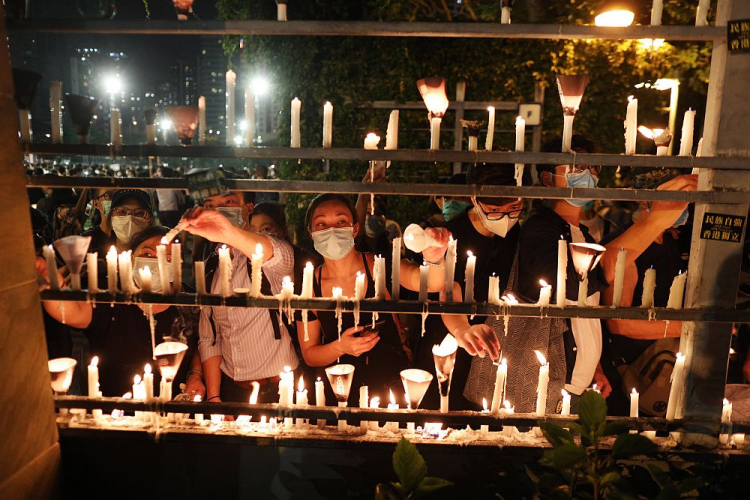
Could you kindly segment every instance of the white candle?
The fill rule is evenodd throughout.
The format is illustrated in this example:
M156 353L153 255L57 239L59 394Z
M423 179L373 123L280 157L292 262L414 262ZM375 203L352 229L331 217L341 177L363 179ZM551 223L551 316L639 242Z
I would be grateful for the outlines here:
M558 242L557 280L556 293L556 307L565 308L567 265L567 241L562 237Z
M517 152L521 152L525 151L525 132L526 122L521 116L517 116L515 124L516 128L516 138L515 149ZM515 163L515 177L517 186L521 186L523 177L524 167L524 163Z
M336 307L335 315L338 321L337 325L338 333L338 341L341 342L342 320L342 309L343 293L342 288L338 287L332 287L332 299L337 302Z
M120 285L123 292L128 293L133 293L137 291L132 274L132 260L131 255L132 251L128 250L128 251L123 252L118 256L118 260L120 280Z
M426 263L420 266L420 278L419 293L418 300L423 303L427 301L427 295L429 276L429 272L430 266Z
M543 280L538 280L541 286L538 303L536 304L542 307L549 307L550 303L552 288L547 282Z
M89 293L98 293L98 268L97 253L87 253L87 267L88 283L87 287Z
M202 414L195 413L194 416L194 421L196 425L202 425L204 421L204 415ZM202 399L200 395L195 395L193 399L194 402L201 402Z
M51 140L52 144L58 144L62 143L62 119L61 102L63 93L62 90L62 81L52 81L50 85L50 101L51 123Z
M392 248L392 281L391 296L393 300L399 300L400 294L400 274L401 252L401 237L397 237L393 239Z
M245 131L245 143L246 147L254 147L255 131L256 130L255 123L255 98L251 86L247 86L245 89L244 100L245 122L246 126Z
M474 303L474 278L476 263L476 258L470 250L466 253L468 254L466 263L465 276L465 291L466 289L464 300L465 303Z
M630 395L630 417L639 417L639 394L634 387Z
M181 244L177 242L173 242L171 245L171 259L173 292L177 294L181 293L182 281L182 257Z
M696 157L701 157L703 156L702 152L703 146L703 139L701 136L701 138L698 142L698 144L696 148ZM694 171L699 169L692 169L694 170L693 173L698 173Z
M360 386L359 407L366 410L369 406L368 386ZM361 420L360 426L363 431L366 432L370 424L367 421Z
M381 138L376 134L371 132L367 134L364 140L364 149L369 150L377 150L379 142Z
M390 114L389 119L386 136L386 141L385 150L391 150L398 149L398 134L399 114L399 110L392 110Z
M380 407L380 401L379 397L373 397L369 402L369 407L372 409L379 409ZM379 427L377 421L370 421L369 424L369 429L375 431L377 431Z
M663 0L653 0L651 16L651 26L658 26L662 24Z
M636 153L637 120L638 106L638 99L636 99L632 96L628 96L628 101L625 124L625 154L631 155Z
M261 243L257 243L255 250L251 257L252 276L251 293L251 297L260 297L261 293L262 275L262 267L264 256L263 251L263 247Z
M327 101L324 105L323 122L323 148L332 148L332 127L333 107L331 103Z
M570 415L571 411L571 396L568 392L563 389L562 392L562 402L561 415L564 416Z
M539 416L544 416L546 412L547 394L549 379L549 365L542 353L536 349L535 352L541 364L539 372L539 376L537 392L536 414Z
M707 16L708 10L710 6L710 0L699 0L696 16L696 26L707 26Z
M205 145L206 123L206 100L205 96L200 96L198 100L199 116L199 127L198 131L199 135L199 145Z
M577 303L578 307L585 307L588 295L588 274L587 272L583 281L579 281L578 297L578 301Z
M300 375L296 395L296 406L304 407L308 407L308 391L305 389L303 377ZM304 424L304 418L297 418L295 423L297 428L303 428Z
M301 102L296 96L291 102L291 134L290 147L295 148L301 147L300 128L300 122Z
M326 406L324 384L320 377L318 377L315 383L315 403L317 407L322 407ZM317 424L318 428L324 428L326 421L323 419L318 419Z
M111 109L110 124L110 143L118 150L122 145L121 122L121 114L120 110L115 108L116 109Z
M145 293L151 293L152 285L152 274L149 266L145 266L145 267L138 270L141 283L141 291Z
M194 265L195 282L196 286L196 291L198 295L204 295L208 292L206 291L205 274L205 263L202 261L196 261Z
M489 277L488 290L488 300L487 298L489 304L497 305L501 305L499 286L499 277L493 275Z
M385 300L387 295L386 288L386 270L385 259L381 256L375 256L373 269L374 277L374 300Z
M575 115L564 114L564 127L562 141L562 152L570 153L571 151L573 130L572 126L574 121Z
M226 119L226 137L225 141L228 146L234 146L235 132L235 96L236 74L233 70L229 69L226 73L226 111L225 115Z
M440 138L440 130L442 118L434 116L430 119L431 142L430 150L440 150L439 144Z
M514 408L509 401L505 400L504 403L504 411L506 416L510 416L514 414ZM503 425L503 435L507 437L512 436L515 427L506 425Z
M743 433L732 434L732 439L733 443L738 449L742 449L744 448L745 440L745 434Z
M108 289L109 293L115 294L118 290L117 283L118 258L116 249L114 245L112 245L106 256L107 268Z
M358 326L360 321L360 302L364 300L366 283L365 278L365 274L357 270L355 281L354 304L354 310L353 312L355 325Z
M674 279L670 288L670 292L667 307L671 309L682 309L685 284L686 283L687 273L680 272Z
M721 418L721 424L731 424L732 408L732 403L728 399L724 398L723 403ZM720 443L725 445L728 444L729 434L727 433L720 433L719 438Z
M46 261L48 272L50 288L54 290L60 290L60 285L57 273L57 268L55 256L55 252L52 245L48 245L43 247L43 253Z
M392 390L389 390L390 396L390 402L386 408L390 411L395 410L399 410L400 408L396 400ZM399 426L397 422L387 422L384 427L387 430L391 432L397 433Z
M453 287L455 272L455 268L457 256L457 240L453 239L451 235L448 244L448 246L445 258L445 278L446 286L445 290L446 302L450 302L453 301Z
M169 278L169 272L170 270L167 258L166 248L167 240L162 237L161 244L157 246L157 261L161 284L161 293L166 294L170 293L171 289Z
M648 431L643 431L642 435L647 438L651 440L651 441L655 441L656 439L656 431L650 430Z
M677 353L676 358L676 362L672 374L671 385L666 416L667 421L673 421L675 417L677 406L677 402L678 394L684 383L683 376L685 357L682 353Z
M654 295L656 284L655 280L656 278L656 271L653 267L645 271L643 282L643 291L641 301L641 307L645 308L649 308L653 307L654 303Z
M485 146L485 150L492 151L493 145L494 132L495 124L495 110L494 106L489 106L487 109L489 114L488 119L488 127L486 141Z
M88 366L88 398L95 398L99 397L99 377L98 364L99 360L98 356L94 356Z
M500 362L497 368L491 408L492 414L498 414L504 396L505 388L505 384L507 376L507 362L504 357Z
M623 247L617 254L615 273L615 277L613 297L613 305L617 307L621 306L625 272L627 252Z
M690 156L692 152L694 125L696 111L690 109L685 112L683 122L680 147L679 156Z
M485 438L489 437L489 426L487 425L481 425L480 430L480 435ZM482 399L483 409L481 413L488 413L491 411L488 409L486 397Z
M143 376L145 397L146 401L153 399L154 395L154 378L150 364L146 364L144 367L144 378Z
M286 22L287 20L287 6L286 2L278 1L277 4L277 20L280 22Z
M219 274L220 292L223 297L227 297L232 295L231 282L231 267L232 267L229 248L225 245L219 248Z
M511 24L511 9L512 8L503 6L501 9L501 24Z

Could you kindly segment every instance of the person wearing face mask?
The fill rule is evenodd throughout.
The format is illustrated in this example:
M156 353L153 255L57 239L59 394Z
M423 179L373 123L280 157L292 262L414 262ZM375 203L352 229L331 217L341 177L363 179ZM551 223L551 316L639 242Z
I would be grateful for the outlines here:
M236 228L243 229L254 209L255 199L255 192L230 191L226 193L209 197L202 200L202 205L204 209L215 210L223 215ZM192 254L194 260L206 261L210 256L214 254L217 246L215 242L207 241L199 235L193 234L193 243Z
M159 387L159 372L153 361L150 325L143 305L131 304L116 304L111 307L93 307L89 302L64 302L64 323L74 328L82 329L89 343L91 356L99 356L100 385L104 397L117 397L132 390L133 374L142 373L146 364L151 364L155 379L155 387ZM169 340L187 343L189 348L173 385L173 396L180 393L179 384L185 382L188 387L187 391L202 395L205 391L202 383L200 358L196 356L197 336L197 318L192 308L186 308L155 305L152 308L156 322L155 333L156 344ZM134 265L134 278L138 284L138 269L148 265L154 276L152 283L155 292L159 287L158 268L156 256L156 247L169 229L161 226L152 226L142 231L133 238L128 249L133 251ZM43 305L47 313L59 322L63 321L62 303L55 301L44 301ZM44 259L37 258L37 271L44 281L48 281L48 271ZM100 273L100 289L106 289L106 274ZM166 255L172 254L169 247Z
M85 233L92 236L92 241L89 248L89 252L97 252L99 259L103 259L113 244L118 252L126 251L136 235L153 224L153 211L150 196L145 191L136 189L123 189L108 193L100 193L102 209L109 200L110 207L107 213L107 222L112 231L108 236L104 227L98 227Z
M378 319L382 324L376 332L363 330L373 323L372 314L362 312L357 326L352 314L344 313L339 341L338 322L333 311L308 311L308 340L304 334L305 330L300 311L297 322L297 331L304 359L309 366L322 368L337 363L347 363L355 366L352 394L362 385L368 385L371 396L387 397L389 388L400 393L402 389L399 372L409 364L403 345L404 339L392 314L380 314ZM316 250L324 258L324 263L315 269L313 287L315 297L331 297L333 287L340 287L345 297L354 297L357 273L365 276L364 296L371 299L374 295L374 255L360 252L355 249L355 239L361 230L354 206L348 198L337 194L322 194L312 201L306 215L306 223ZM428 290L439 293L445 286L443 259L449 235L446 230L431 228L427 230L440 246L426 249L422 254L425 260L434 264L430 266ZM419 290L419 267L403 259L400 265L400 286L413 290ZM386 257L385 285L390 298L391 259ZM327 386L329 401L334 400L334 395Z
M100 216L100 222L94 227L82 233L82 236L91 236L91 241L88 252L97 253L99 259L104 259L106 254L110 247L116 243L116 237L112 231L109 218L112 202L111 198L114 191L110 190L101 189L96 191L91 201L93 207Z

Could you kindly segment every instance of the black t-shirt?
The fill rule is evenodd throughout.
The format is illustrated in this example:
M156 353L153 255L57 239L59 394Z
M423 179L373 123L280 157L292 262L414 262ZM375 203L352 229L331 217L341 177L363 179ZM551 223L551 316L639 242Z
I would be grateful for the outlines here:
M104 233L98 225L92 229L86 231L81 234L83 236L91 236L91 240L88 252L92 253L96 252L98 254L97 259L105 259L107 253L112 245L115 245L117 241L114 231L111 231L111 236Z

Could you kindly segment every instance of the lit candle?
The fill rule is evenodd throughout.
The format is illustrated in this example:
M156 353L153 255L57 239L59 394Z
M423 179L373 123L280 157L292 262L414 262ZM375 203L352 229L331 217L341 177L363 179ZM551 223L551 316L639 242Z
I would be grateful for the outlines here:
M206 100L205 96L200 96L198 100L199 116L199 145L205 145L206 123Z
M235 132L235 96L236 74L233 70L229 69L226 73L226 124L226 144L229 146L234 146Z
M369 408L369 403L368 386L364 385L360 387L359 406L360 408L365 409ZM366 420L361 420L360 426L362 431L366 432L370 424Z
M419 293L418 300L423 303L427 301L427 295L429 276L429 271L430 267L426 262L420 266L420 278Z
M322 407L326 406L325 395L324 384L320 377L318 377L315 383L316 407ZM318 419L317 424L318 428L324 428L326 421L323 419Z
M683 122L680 147L679 156L690 156L692 152L694 123L696 111L690 109L685 112Z
M252 276L251 293L251 297L260 297L261 293L262 275L262 267L264 256L263 251L263 247L261 243L257 243L255 250L251 257Z
M385 150L393 150L398 149L398 134L399 114L399 110L392 110L390 114L389 119L386 135L386 141Z
M683 305L683 301L684 291L687 274L681 272L675 277L671 286L667 307L671 309L682 309Z
M637 120L638 108L638 99L636 99L632 96L628 96L628 101L625 124L625 154L631 155L636 153Z
M298 148L301 146L300 129L300 122L301 102L296 96L291 102L291 134L290 147L294 148Z
M562 236L558 243L557 281L556 292L556 307L565 308L567 265L567 242Z
M511 14L512 8L503 3L503 5L501 8L501 24L511 24Z
M641 307L645 308L649 308L653 307L654 303L654 295L656 284L655 280L656 278L656 270L652 267L646 271L644 275L643 286L643 291L641 301Z
M255 97L251 86L247 86L245 89L244 100L245 122L246 126L245 131L245 143L246 147L254 147L255 129Z
M204 421L204 416L205 415L196 413L195 415L194 413L194 420L196 425L202 425ZM202 399L200 395L195 395L193 399L194 402L201 402Z
M624 281L627 253L627 252L623 247L617 254L615 273L614 291L613 294L613 305L617 307L621 306Z
M448 244L448 246L445 258L445 278L446 286L445 290L446 302L453 302L453 287L455 272L455 268L457 256L457 240L453 239L451 235Z
M166 294L170 292L171 288L169 278L169 264L167 259L166 248L167 240L163 237L161 240L161 244L157 246L157 260L158 268L161 284L161 293Z
M308 405L308 391L305 389L303 377L300 375L298 383L296 397L296 406L307 407ZM304 418L297 418L295 424L298 429L303 428L304 424Z
M220 292L223 297L227 297L232 295L231 282L231 261L229 249L226 245L222 245L219 249L219 274Z
M544 416L546 412L547 394L549 379L549 365L542 353L536 349L535 352L541 364L539 372L539 376L537 392L536 414L539 416Z
M98 268L97 253L87 253L87 267L88 283L87 287L89 293L98 293Z
M51 140L52 144L58 144L62 143L62 119L61 102L63 93L62 90L62 81L51 81L50 86L50 101L51 123Z
M489 426L487 425L481 425L480 430L480 435L483 437L489 437ZM488 413L491 411L488 409L486 397L482 399L483 409L481 413Z
M182 281L182 256L181 245L179 242L175 242L170 245L171 259L173 292L177 294L181 293Z
M373 397L369 402L369 407L372 409L379 409L380 407L380 401L379 397ZM370 421L369 424L369 429L375 431L379 430L378 429L378 422L376 421Z
M505 384L507 376L507 362L504 357L500 362L497 368L491 408L492 414L498 414L505 390Z
M699 0L696 16L696 26L707 26L707 16L708 10L710 6L710 0Z
M509 401L505 400L504 403L504 411L507 417L514 414L514 408ZM504 436L508 437L512 436L514 427L512 426L503 425L503 432Z
M563 389L562 392L562 402L561 415L564 416L570 415L571 411L571 395L567 391Z
M400 274L401 252L401 237L397 237L393 239L392 248L392 283L391 296L393 300L399 300L400 296Z
M550 303L552 288L545 280L540 279L539 282L541 286L538 303L536 304L542 307L549 307Z
M331 103L327 101L324 105L323 122L323 148L332 148L332 123L333 107Z
M360 318L359 310L361 301L365 298L365 286L366 288L365 274L358 271L356 276L355 283L354 306L354 317L355 325L358 326Z
M702 157L703 155L703 138L701 137L696 148L696 157ZM698 173L694 171L693 173ZM698 169L693 169L696 170Z
M666 416L667 421L673 421L675 417L679 392L684 382L683 376L685 357L682 353L677 353L675 363L672 374L671 385Z
M369 150L377 150L380 138L377 134L371 132L367 134L364 140L364 149Z
M733 443L738 449L742 449L744 448L745 440L745 434L743 433L732 434L732 439Z
M386 408L390 411L395 410L399 410L400 408L396 400L392 390L389 390L390 398L390 402ZM398 422L386 422L385 429L391 432L398 432Z
M201 261L196 261L194 265L195 271L194 270L195 277L196 291L198 295L204 295L208 292L206 291L205 274L205 262Z
M579 281L578 299L577 303L578 307L585 307L588 295L588 271L585 276L583 281Z
M133 400L141 400L141 401L145 399L145 394L144 385L140 375L136 374L133 381L132 390ZM142 411L135 411L135 416L136 420L143 420Z
M517 116L515 124L516 128L516 139L515 148L517 152L521 152L525 151L525 132L526 122L521 116ZM517 186L521 186L523 177L524 167L524 163L515 163L515 177Z
M98 356L94 356L88 366L88 398L95 398L99 397L99 377L98 364L99 360Z
M487 109L489 114L488 119L488 127L486 141L485 146L485 150L492 151L493 145L494 132L495 124L495 110L494 106L489 106Z
M728 399L724 398L723 403L721 418L721 424L731 424L732 408L732 403ZM720 443L725 445L728 443L729 433L721 433L719 436ZM726 427L726 425L722 427Z
M466 263L465 276L465 291L466 289L464 300L465 303L474 303L474 278L476 262L476 258L471 251L466 252L468 255Z
M118 260L120 280L120 285L123 292L128 293L133 293L137 291L132 274L132 260L131 256L132 250L124 251L118 256Z
M634 387L631 392L630 399L630 417L639 417L639 394Z
M52 245L48 245L43 247L43 253L46 261L48 272L50 288L54 290L60 290L60 285L57 273L57 268L54 249Z
M662 24L663 0L653 0L651 16L651 26L658 26Z
M122 145L121 122L121 114L120 110L115 108L116 109L111 109L110 124L110 142L114 148L119 149Z
M499 286L499 277L494 275L489 277L488 290L488 303L495 305L501 305L500 293Z
M144 378L143 376L145 399L148 401L153 399L154 395L154 378L150 364L146 364L144 367Z
M431 141L430 150L439 150L440 131L442 118L433 115L430 119Z
M374 296L375 300L383 300L387 297L386 284L386 270L385 259L381 256L375 256L373 269L374 277L374 287L375 285Z
M152 274L150 270L149 266L145 266L145 267L138 270L140 278L141 284L141 291L145 293L151 293L152 285Z

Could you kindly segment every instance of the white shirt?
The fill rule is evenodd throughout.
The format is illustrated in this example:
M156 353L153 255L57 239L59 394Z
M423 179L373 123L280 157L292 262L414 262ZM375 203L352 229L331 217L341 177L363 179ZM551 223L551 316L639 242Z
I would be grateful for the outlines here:
M576 344L576 359L570 383L565 385L565 390L573 394L580 395L590 386L602 353L602 331L600 319L570 318L571 328ZM571 236L574 243L586 243L585 238L579 227L570 224ZM600 302L600 291L586 298L586 306L598 306ZM567 305L576 305L577 301L566 300Z

